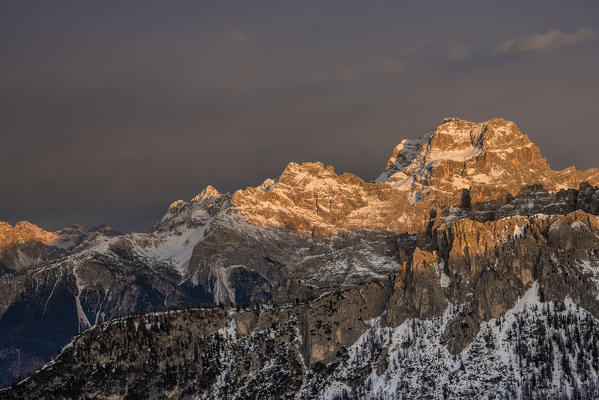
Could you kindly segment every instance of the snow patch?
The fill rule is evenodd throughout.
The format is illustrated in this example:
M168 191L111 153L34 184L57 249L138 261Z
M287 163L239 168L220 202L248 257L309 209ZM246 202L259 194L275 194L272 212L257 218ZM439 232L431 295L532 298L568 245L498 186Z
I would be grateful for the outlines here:
M440 276L440 283L441 287L445 288L449 287L451 280L450 282L450 278L445 272L441 271Z
M512 238L517 238L524 237L525 233L525 227L523 226L514 225L514 231L512 235Z
M232 266L228 268L221 266L211 268L211 272L216 278L214 290L214 297L216 304L235 304L235 291L230 285L229 279L229 275L231 268L240 267L238 266Z
M595 298L599 301L599 266L593 264L588 260L582 260L578 264L582 272L590 276L590 280L595 284L595 291L596 293Z
M463 162L473 158L481 154L482 150L477 147L471 146L467 148L462 150L438 151L431 151L427 156L427 161L431 162L444 161L450 160L451 161L456 161Z

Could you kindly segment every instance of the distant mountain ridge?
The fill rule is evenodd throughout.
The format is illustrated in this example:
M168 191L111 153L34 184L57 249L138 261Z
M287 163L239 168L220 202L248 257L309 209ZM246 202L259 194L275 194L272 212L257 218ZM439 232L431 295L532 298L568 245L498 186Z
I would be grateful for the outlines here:
M156 306L205 303L227 304L308 302L331 292L348 290L373 282L395 282L388 291L384 323L393 328L412 318L426 320L439 317L450 304L460 304L465 314L453 314L455 324L447 327L458 338L445 341L451 353L460 352L478 336L481 324L510 310L535 281L546 293L555 290L552 301L561 301L568 295L591 315L597 317L596 293L599 267L596 252L598 230L594 215L599 215L599 169L553 171L534 144L511 122L499 119L476 123L453 118L444 120L435 131L419 139L403 140L394 150L382 174L373 182L367 182L352 174L340 174L320 163L289 164L278 179L267 179L262 185L226 195L209 186L189 202L177 201L148 233L118 234L107 227L91 228L78 226L51 233L27 223L0 225L0 378L4 380L34 370L71 337L106 320ZM541 256L533 252L507 257L515 266L502 265L506 272L517 265L518 272L505 287L504 276L496 274L481 281L479 276L497 261L497 243L513 240L520 244L534 240L536 249L551 236L552 247ZM557 250L573 243L545 232L552 229L584 240L584 254L563 261ZM573 267L579 279L543 277L539 259L548 266L555 262L551 255L569 270ZM339 346L309 352L323 355L323 361L332 362ZM589 234L577 233L574 222L586 224ZM353 340L342 336L338 341L346 346ZM577 292L580 281L587 292Z

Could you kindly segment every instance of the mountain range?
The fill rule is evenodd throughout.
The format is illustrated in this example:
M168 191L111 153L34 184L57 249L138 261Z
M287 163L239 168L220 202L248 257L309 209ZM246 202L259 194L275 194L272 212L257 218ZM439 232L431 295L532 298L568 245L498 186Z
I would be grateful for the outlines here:
M369 182L319 163L290 163L277 179L268 179L258 186L223 195L210 185L190 201L172 202L163 218L146 233L119 234L106 225L92 228L78 225L50 233L28 222L0 225L0 381L16 383L0 393L0 399L26 398L355 399L454 398L599 398L599 199L599 169L553 171L536 146L514 123L498 118L479 123L449 117L422 138L401 140L377 180Z

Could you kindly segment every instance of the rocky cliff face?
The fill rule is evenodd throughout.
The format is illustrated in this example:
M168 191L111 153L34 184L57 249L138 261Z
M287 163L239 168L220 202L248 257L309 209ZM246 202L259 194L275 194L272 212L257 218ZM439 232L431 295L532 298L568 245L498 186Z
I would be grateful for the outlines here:
M118 319L92 328L71 341L49 364L15 387L0 394L0 398L79 398L282 399L367 399L426 398L459 399L477 396L497 398L596 398L599 393L599 279L599 218L581 211L559 216L512 217L496 221L480 222L468 219L434 229L432 237L397 237L397 258L402 265L395 276L332 292L314 300L299 304L165 311Z
M534 285L539 302L553 308L571 300L591 318L597 318L598 230L595 215L599 214L599 170L551 170L535 145L513 123L499 119L478 123L448 118L434 132L415 140L404 140L395 150L377 182L366 182L353 174L339 174L319 163L289 164L279 178L232 194L220 194L211 186L189 202L173 202L165 216L146 234L117 235L106 228L70 236L65 233L37 233L35 241L18 239L15 233L5 234L2 248L0 288L0 365L3 379L26 372L38 366L72 336L118 316L158 306L205 303L228 305L253 303L298 304L254 317L252 313L235 314L237 336L225 346L252 346L254 333L263 331L269 317L272 324L294 320L297 329L283 335L296 346L276 347L293 359L289 384L281 393L293 393L307 385L324 399L343 394L339 381L317 380L310 373L317 363L327 366L351 360L345 351L361 341L368 330L386 336L377 341L385 349L410 326L421 324L446 354L438 368L446 368L479 341L490 321L503 319ZM367 375L342 385L348 393L358 393ZM257 361L246 361L255 367L270 360L270 349ZM405 357L423 357L420 351L405 349ZM216 390L212 380L201 390ZM192 384L190 393L205 393ZM409 381L394 377L401 387ZM525 318L542 318L531 311ZM208 337L213 333L203 331L198 337ZM10 232L24 229L5 226ZM418 380L425 375L409 375ZM514 381L504 381L512 389Z
M507 195L515 196L524 187L533 184L541 184L548 192L554 192L560 189L577 188L580 182L585 181L596 184L599 177L599 170L578 171L572 167L562 171L553 171L542 156L539 150L525 134L521 133L515 123L499 119L495 119L482 123L477 123L451 118L443 121L436 131L420 139L403 141L394 150L383 173L376 181L381 182L388 182L398 189L411 192L413 202L429 197L438 198L451 198L452 194L461 189L469 189L472 202L479 203L491 200L498 200Z

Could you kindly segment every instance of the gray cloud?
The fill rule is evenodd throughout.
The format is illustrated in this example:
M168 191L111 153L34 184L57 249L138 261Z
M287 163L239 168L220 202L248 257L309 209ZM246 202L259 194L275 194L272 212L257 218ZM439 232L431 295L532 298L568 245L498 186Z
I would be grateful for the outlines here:
M445 46L445 50L447 57L450 62L455 62L462 61L468 59L472 56L472 51L471 46L465 43L461 42L451 42Z
M511 54L517 54L529 52L551 52L560 48L574 45L581 42L596 38L596 31L589 28L581 28L573 32L565 32L555 29L542 33L536 33L528 35L522 35L506 39L493 47L492 53L496 55Z

